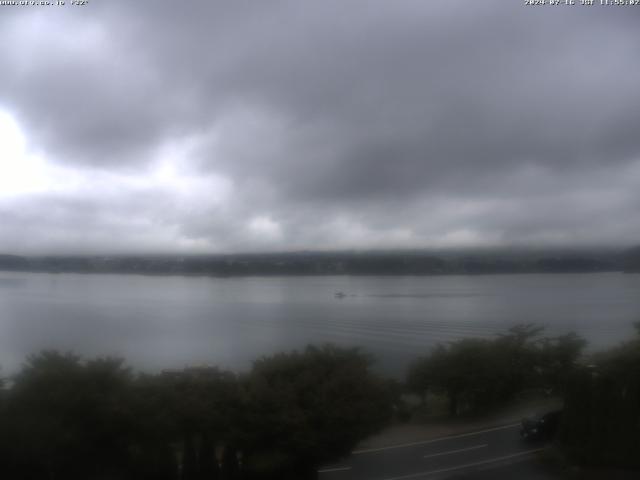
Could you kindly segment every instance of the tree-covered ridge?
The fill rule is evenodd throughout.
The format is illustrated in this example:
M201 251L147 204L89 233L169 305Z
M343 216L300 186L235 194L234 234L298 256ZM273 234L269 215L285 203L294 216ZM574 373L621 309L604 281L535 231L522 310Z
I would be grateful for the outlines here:
M635 248L628 251L625 256L624 262L625 266L625 270L629 272L640 272L640 246Z
M413 251L349 252L301 252L254 254L208 255L177 256L173 255L85 256L49 256L27 257L11 255L0 255L0 271L110 273L171 274L229 276L262 275L421 275L466 274L543 273L575 273L629 270L629 255L621 250L511 251L507 250L456 252Z

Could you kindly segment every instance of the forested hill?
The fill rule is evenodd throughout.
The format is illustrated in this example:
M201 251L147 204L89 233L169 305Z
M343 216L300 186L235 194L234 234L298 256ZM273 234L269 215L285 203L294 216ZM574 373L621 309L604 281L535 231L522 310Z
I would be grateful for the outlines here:
M183 256L164 255L110 256L39 256L27 257L12 255L0 255L0 270L10 271L161 274L231 276L262 275L417 275L472 274L545 273L567 273L621 271L640 271L640 248L632 251L590 251L498 252L426 252L422 251L402 252L305 252L287 253Z
M630 272L640 273L640 246L635 248L628 251L625 256L624 261L625 271Z

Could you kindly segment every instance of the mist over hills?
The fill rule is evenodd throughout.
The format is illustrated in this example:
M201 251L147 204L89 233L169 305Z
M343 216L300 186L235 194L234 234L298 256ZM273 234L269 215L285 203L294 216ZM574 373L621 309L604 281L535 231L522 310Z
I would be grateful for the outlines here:
M625 271L638 273L640 270L640 245L626 252L624 260Z
M577 273L622 271L640 272L640 246L631 250L609 249L518 250L412 251L382 251L298 252L203 255L100 255L86 256L60 255L36 256L0 255L0 270L9 271L62 273L66 272L87 273L116 273L232 276L267 275L421 275L476 274L549 273Z

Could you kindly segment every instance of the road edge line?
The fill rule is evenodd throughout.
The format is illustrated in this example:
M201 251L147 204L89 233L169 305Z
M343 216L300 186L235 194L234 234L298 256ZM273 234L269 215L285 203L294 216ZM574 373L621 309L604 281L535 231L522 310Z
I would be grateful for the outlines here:
M357 455L376 452L393 449L403 448L433 443L446 440L466 437L494 431L516 427L522 425L519 423L514 423L512 424L504 425L481 430L467 433L457 434L426 440L408 443L399 444L382 447L380 447L365 449L355 450L350 453L353 455Z
M415 473L401 476L387 478L383 480L403 480L422 477L432 475L454 471L473 467L483 465L499 462L513 458L520 457L541 451L546 447L542 447L513 454L494 458L468 464L429 471Z
M326 473L335 472L346 471L351 470L352 467L336 467L334 468L329 468L317 470L317 473Z

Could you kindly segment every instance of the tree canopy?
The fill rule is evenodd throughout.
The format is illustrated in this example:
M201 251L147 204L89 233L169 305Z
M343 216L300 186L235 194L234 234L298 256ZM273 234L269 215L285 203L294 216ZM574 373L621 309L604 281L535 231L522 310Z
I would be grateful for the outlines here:
M29 357L9 388L0 388L0 462L8 479L177 479L224 478L265 479L300 479L312 477L319 463L335 460L349 452L357 442L383 425L392 413L392 395L387 383L370 373L370 358L356 350L327 345L261 358L247 374L238 375L212 367L201 367L151 374L135 374L120 359L104 358L85 360L73 354L48 351Z
M556 337L542 337L543 328L532 324L522 324L510 328L506 333L491 339L475 338L466 338L443 345L439 345L427 355L415 361L409 369L407 383L410 389L423 396L429 391L444 392L449 402L449 414L454 416L467 412L483 411L510 400L525 388L534 387L560 391L564 379L574 366L586 343L583 339L572 333Z

